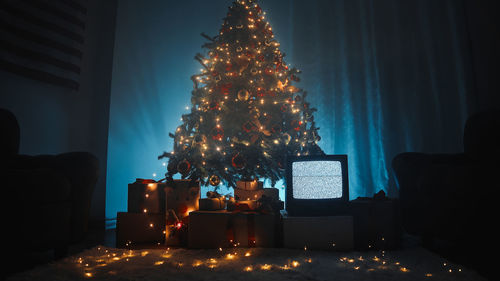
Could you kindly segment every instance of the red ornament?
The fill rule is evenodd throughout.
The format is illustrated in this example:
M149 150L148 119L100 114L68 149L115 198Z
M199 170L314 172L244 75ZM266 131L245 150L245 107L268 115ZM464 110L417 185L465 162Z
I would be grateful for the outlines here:
M277 124L273 125L271 129L273 133L277 133L281 132L282 129L280 124Z
M219 108L219 103L216 101L211 101L209 104L209 109L214 110L218 110Z
M232 166L237 169L243 169L246 165L246 161L244 157L238 153L232 157Z
M177 166L177 171L183 175L187 174L189 171L191 166L190 162L185 159L184 158Z
M296 131L300 131L300 126L302 125L302 121L292 120L290 125L291 125L292 128Z
M229 95L230 90L232 87L232 83L228 83L226 84L222 84L219 86L219 90L221 94L225 96Z
M254 124L253 122L248 121L244 123L242 127L244 131L248 133L252 131L257 130L257 128Z
M223 129L219 127L216 127L212 129L211 134L213 140L222 141L222 140L224 136L224 131Z

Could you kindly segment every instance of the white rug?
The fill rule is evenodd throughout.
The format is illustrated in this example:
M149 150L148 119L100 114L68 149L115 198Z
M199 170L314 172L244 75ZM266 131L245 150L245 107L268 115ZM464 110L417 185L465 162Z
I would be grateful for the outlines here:
M114 280L118 281L135 280L230 280L234 281L245 280L377 280L461 280L474 281L485 280L475 272L450 262L432 253L421 248L396 251L351 252L347 253L320 251L280 249L241 249L201 250L176 249L160 250L131 250L97 247L60 261L12 276L7 280Z

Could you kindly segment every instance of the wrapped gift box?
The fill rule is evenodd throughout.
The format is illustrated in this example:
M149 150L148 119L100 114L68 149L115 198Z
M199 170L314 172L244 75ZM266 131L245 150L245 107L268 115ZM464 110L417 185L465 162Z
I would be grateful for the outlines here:
M210 211L194 211L190 215L188 230L188 248L221 248L238 246L243 247L276 247L279 240L280 226L280 214L263 214L244 212Z
M398 215L397 209L398 200L376 200L369 198L359 198L349 202L349 208L354 220L354 236L355 248L359 250L370 249L395 249L399 247L401 239L401 224Z
M264 194L267 197L274 199L279 200L279 190L276 188L266 188L254 190L249 190L237 188L235 188L234 191L234 195L237 200L257 200L261 198Z
M232 221L232 228L229 229L229 236L233 236L233 246L235 245L243 247L277 247L278 245L279 236L281 226L280 223L280 214L278 213L265 214L243 213L236 213L231 215Z
M116 230L116 247L121 248L141 244L156 244L160 243L163 244L165 239L165 214L137 213L118 212Z
M226 201L224 197L221 197L217 198L205 198L199 199L199 210L213 211L216 210L222 210L226 208Z
M157 183L151 180L150 181L138 179L135 183L128 184L128 206L127 210L131 213L141 213L145 212L152 213L165 213L165 194L164 190L165 184L163 183Z
M263 182L254 180L255 181L238 181L236 182L236 186L238 189L249 190L258 190L263 188Z
M283 216L283 226L284 248L300 248L330 250L348 251L353 249L353 220L352 216L335 216L313 217L295 217Z
M188 248L214 248L229 247L230 243L227 234L227 230L230 213L225 211L195 211L190 213L190 218L188 228Z
M194 211L199 209L200 187L199 181L185 180L174 180L170 183L167 183L164 189L165 193L166 202L165 207L167 211L170 209L174 210L178 218L181 220L189 215L190 212Z

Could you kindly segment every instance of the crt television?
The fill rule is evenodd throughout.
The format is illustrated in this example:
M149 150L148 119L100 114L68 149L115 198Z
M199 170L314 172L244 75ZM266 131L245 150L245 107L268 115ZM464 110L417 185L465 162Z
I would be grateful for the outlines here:
M292 156L287 158L285 171L286 175L286 210L289 216L323 216L344 214L349 200L348 175L347 155L319 155L315 156Z

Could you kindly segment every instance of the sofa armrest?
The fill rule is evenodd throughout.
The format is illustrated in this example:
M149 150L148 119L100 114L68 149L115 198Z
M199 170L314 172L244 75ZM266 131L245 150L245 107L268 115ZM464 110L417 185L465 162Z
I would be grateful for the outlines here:
M82 239L87 231L92 195L98 178L99 170L99 163L97 158L89 152L70 152L56 155L54 162L54 167L65 175L71 184L72 212L72 223L71 230L72 242L76 242Z

